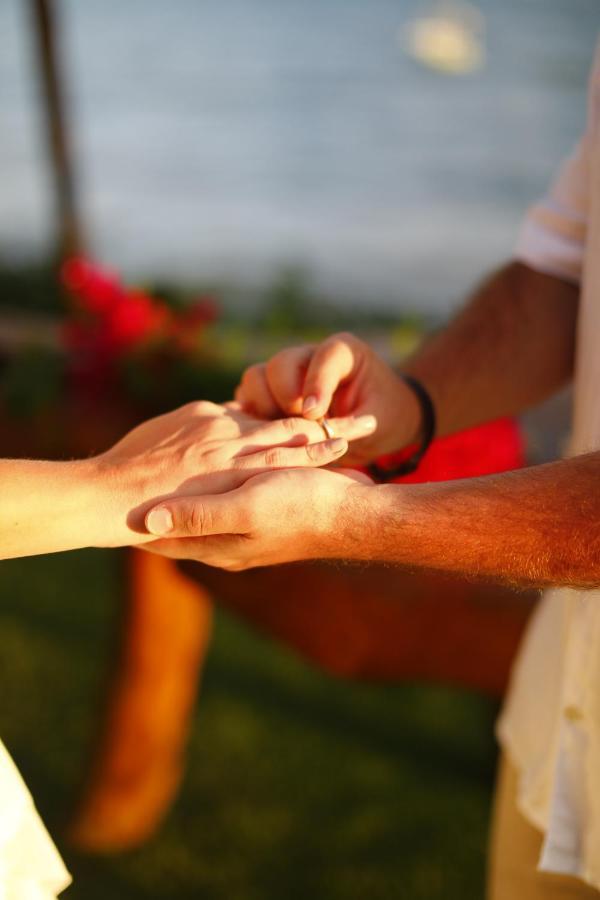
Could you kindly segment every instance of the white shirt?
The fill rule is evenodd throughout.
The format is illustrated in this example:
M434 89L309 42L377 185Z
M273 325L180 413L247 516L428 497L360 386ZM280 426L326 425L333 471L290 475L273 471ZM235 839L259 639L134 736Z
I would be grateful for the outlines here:
M497 728L498 738L520 773L518 804L525 817L546 834L539 865L540 869L574 875L600 890L600 590L552 589L545 594L530 623L513 672L508 698ZM536 269L582 284L578 323L573 426L569 455L600 450L600 44L590 82L587 128L572 156L566 161L548 195L530 210L517 245L517 258Z
M30 794L12 760L0 741L0 900L54 900L70 884L71 879L35 808Z

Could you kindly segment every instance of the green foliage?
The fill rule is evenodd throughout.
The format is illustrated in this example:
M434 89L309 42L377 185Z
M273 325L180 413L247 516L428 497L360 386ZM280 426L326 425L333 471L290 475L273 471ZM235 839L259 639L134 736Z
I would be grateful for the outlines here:
M260 333L273 336L288 336L301 334L317 341L330 333L341 330L353 330L363 333L391 330L400 327L422 333L428 324L424 317L414 312L407 312L401 308L388 311L369 302L373 298L365 298L365 306L351 306L334 303L312 290L307 273L303 269L289 268L281 271L266 291L259 312L254 321L255 327Z
M60 314L64 309L64 296L57 279L54 269L48 264L24 265L19 266L3 263L0 256L0 308L8 311L13 310L21 314L29 312L38 313Z
M153 415L170 410L177 406L193 400L206 399L216 402L224 402L231 399L240 375L239 367L223 365L218 360L185 357L177 358L140 352L127 357L121 365L122 382L127 396L140 412L147 415Z
M65 360L62 354L42 347L30 346L6 361L1 377L3 402L6 410L14 419L27 419L34 416L45 408L55 406L59 403L64 391L64 372Z
M492 739L493 706L482 698L446 688L405 684L388 687L347 683L328 678L225 614L219 615L190 737L186 779L179 799L159 833L139 850L119 856L92 858L72 853L62 839L62 826L73 801L96 730L104 683L114 659L116 627L121 618L120 554L107 551L84 552L5 562L0 569L0 681L0 732L23 773L75 877L69 900L199 900L307 900L459 900L482 897L489 796L495 760Z
M293 269L283 270L265 295L264 307L260 315L260 325L266 334L291 334L308 327L318 321L317 314L318 309L321 319L327 319L330 312L324 304L320 306L309 294L305 276L301 270Z

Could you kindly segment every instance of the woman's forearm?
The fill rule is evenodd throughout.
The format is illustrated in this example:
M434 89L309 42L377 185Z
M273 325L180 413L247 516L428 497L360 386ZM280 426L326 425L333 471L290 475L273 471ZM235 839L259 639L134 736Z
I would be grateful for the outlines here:
M74 549L89 546L102 546L110 544L120 523L125 543L126 537L124 515L116 516L118 499L111 485L110 472L95 459L67 462L54 462L23 460L0 460L0 483L3 487L0 505L0 559Z
M361 502L354 501L345 536L352 546L349 554L340 547L340 556L392 562L412 567L423 567L472 576L481 576L524 586L563 585L590 588L600 585L600 452L571 459L488 477L422 485L392 485L361 489Z

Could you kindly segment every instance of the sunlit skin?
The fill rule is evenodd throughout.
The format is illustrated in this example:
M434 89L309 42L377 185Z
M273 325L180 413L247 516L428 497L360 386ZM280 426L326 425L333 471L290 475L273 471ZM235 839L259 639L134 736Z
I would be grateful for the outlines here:
M163 538L148 548L171 556L192 558L233 570L311 558L375 560L492 578L522 585L600 586L600 452L495 476L448 483L374 486L339 472L300 470L261 474L226 496L185 497L160 505L160 513L151 512L146 519L147 528ZM433 337L405 367L429 389L437 408L440 434L447 434L500 416L518 414L551 396L572 377L579 295L576 286L513 262L491 277L447 328ZM346 415L370 412L377 416L377 430L354 444L346 459L365 461L410 442L419 431L419 409L411 392L367 346L351 335L337 335L318 346L293 348L245 374L236 395L245 408L265 417L301 412L312 421L327 412Z
M298 417L266 422L243 413L237 404L219 405L198 401L151 420L134 429L108 451L91 459L69 462L0 460L0 558L6 558L93 546L106 547L144 543L151 540L143 521L149 507L173 495L231 490L257 474L280 467L322 466L334 462L346 452L349 440L368 434L376 426L373 418L338 420L335 440L325 440L322 426Z

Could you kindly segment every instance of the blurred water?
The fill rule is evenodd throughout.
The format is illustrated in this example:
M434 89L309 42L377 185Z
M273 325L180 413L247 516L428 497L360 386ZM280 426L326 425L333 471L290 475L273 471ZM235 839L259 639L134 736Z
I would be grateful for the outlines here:
M398 31L428 4L408 0L137 0L62 0L65 56L87 224L97 256L133 275L163 274L184 279L224 277L257 286L267 282L276 269L287 262L306 266L318 286L347 302L448 311L475 277L510 253L519 219L578 134L584 122L586 79L600 22L599 0L479 0L488 28L486 69L470 76L447 77L419 67L399 48ZM0 251L39 251L48 240L51 209L25 0L0 0Z

